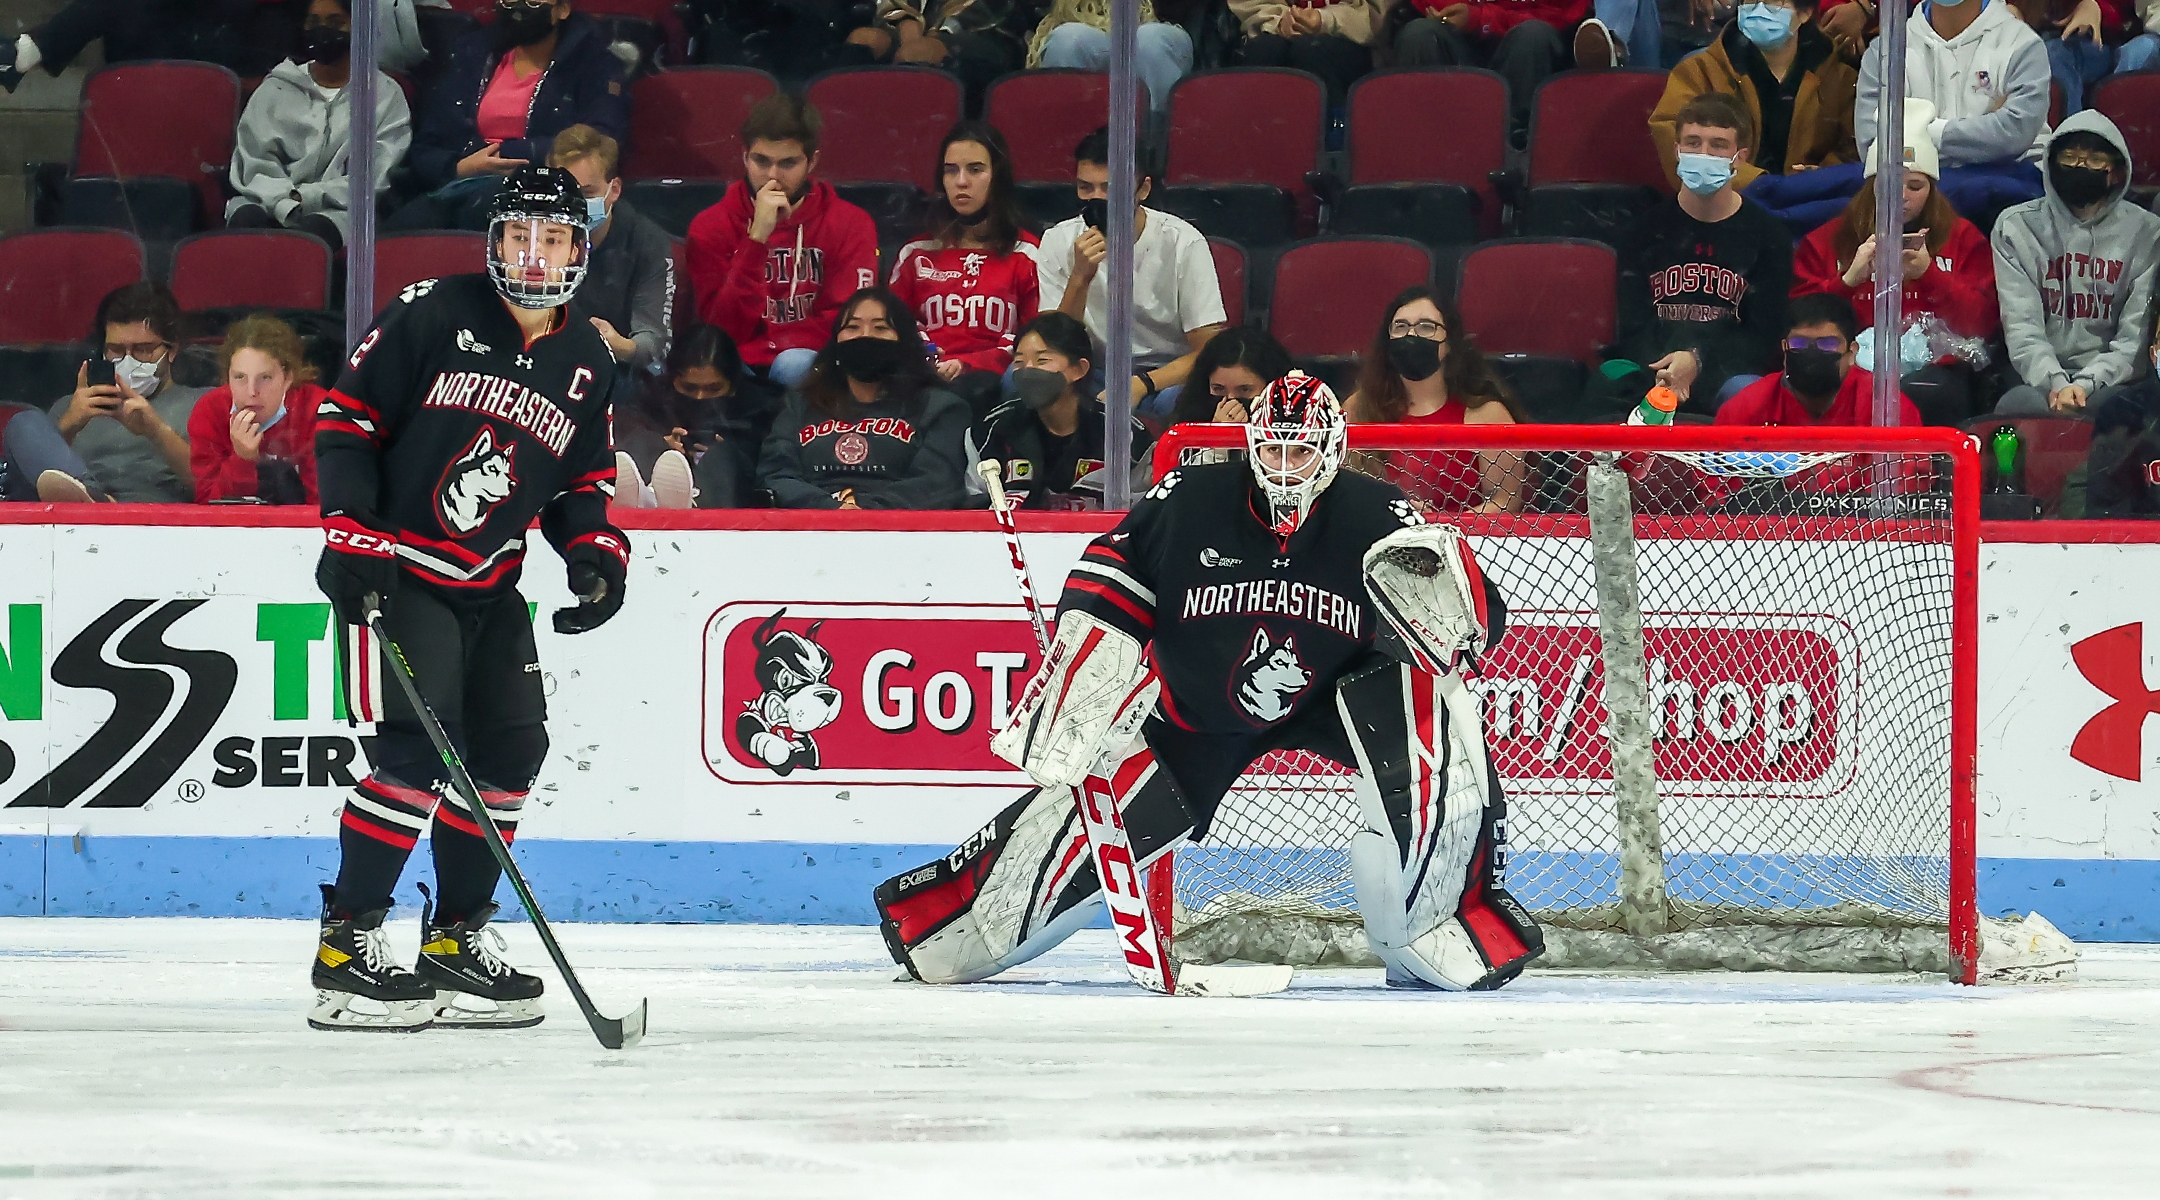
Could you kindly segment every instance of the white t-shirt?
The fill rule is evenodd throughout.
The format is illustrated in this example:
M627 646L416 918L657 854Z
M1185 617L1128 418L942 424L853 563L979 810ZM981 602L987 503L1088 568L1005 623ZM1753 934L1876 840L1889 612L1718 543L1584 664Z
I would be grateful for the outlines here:
M1136 371L1155 368L1191 353L1186 334L1191 330L1225 323L1226 317L1213 259L1204 235L1180 217L1146 208L1146 221L1134 247L1133 327L1132 350ZM1071 271L1074 242L1086 230L1082 219L1075 217L1047 229L1035 250L1042 310L1053 311L1062 300ZM1108 271L1099 269L1088 290L1085 325L1099 344L1107 327Z

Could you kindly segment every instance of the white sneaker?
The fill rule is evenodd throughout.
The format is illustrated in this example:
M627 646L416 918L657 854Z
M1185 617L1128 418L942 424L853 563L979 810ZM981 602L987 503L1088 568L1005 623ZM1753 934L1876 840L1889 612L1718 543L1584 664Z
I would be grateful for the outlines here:
M46 503L91 503L93 499L85 485L72 476L58 470L46 470L39 475L37 482L39 499Z
M656 460L651 481L652 490L657 506L663 509L690 509L698 490L694 486L690 463L684 455L678 451L671 449L661 453Z
M1577 68L1602 69L1625 66L1625 48L1613 35L1608 27L1599 19L1591 18L1578 27L1572 47Z
M616 471L614 505L625 508L649 508L654 506L649 496L649 490L633 459L626 452L616 451Z

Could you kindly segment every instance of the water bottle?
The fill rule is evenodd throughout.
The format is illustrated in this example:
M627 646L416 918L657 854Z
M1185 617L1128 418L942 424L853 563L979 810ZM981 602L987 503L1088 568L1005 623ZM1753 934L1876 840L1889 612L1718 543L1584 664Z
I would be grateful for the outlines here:
M1668 426L1673 423L1675 412L1679 404L1679 397L1672 389L1662 386L1656 386L1649 390L1642 401L1628 417L1627 425Z
M2025 493L2024 466L2024 449L2022 437L2017 427L2011 424L2004 424L1997 427L1989 434L1986 447L1988 467L1993 478L1988 490L1992 494L2019 495Z

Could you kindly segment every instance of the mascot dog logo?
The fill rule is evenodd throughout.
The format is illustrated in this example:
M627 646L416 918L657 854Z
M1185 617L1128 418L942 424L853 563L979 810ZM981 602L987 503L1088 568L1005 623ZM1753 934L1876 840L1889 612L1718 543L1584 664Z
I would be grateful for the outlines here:
M1245 658L1233 672L1231 683L1233 701L1248 717L1261 724L1271 724L1287 716L1298 698L1313 682L1314 674L1302 661L1296 650L1294 637L1286 636L1279 642L1272 642L1265 627L1258 627Z
M827 682L835 664L830 654L815 640L823 621L813 621L802 634L778 629L786 610L782 608L763 621L752 634L752 645L757 654L754 673L764 691L736 720L738 743L756 760L783 777L798 768L817 770L820 764L819 748L810 733L835 721L842 708L842 695Z
M469 535L481 527L494 507L509 497L517 486L513 463L514 445L497 446L491 429L484 428L446 471L437 494L437 510L446 532L459 537Z

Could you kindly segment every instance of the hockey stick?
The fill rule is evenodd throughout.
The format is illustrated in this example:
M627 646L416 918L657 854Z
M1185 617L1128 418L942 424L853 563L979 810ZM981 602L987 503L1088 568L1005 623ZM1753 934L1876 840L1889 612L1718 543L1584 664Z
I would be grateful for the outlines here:
M441 724L420 693L414 675L399 646L386 634L377 597L371 594L366 599L368 625L387 652L393 673L450 775L452 785L467 804L488 845L529 916L548 953L596 1037L604 1047L613 1050L637 1044L646 1030L647 1003L642 999L635 1011L618 1020L600 1014L572 969L459 754L451 744Z
M1259 996L1284 991L1294 975L1290 967L1252 964L1226 965L1177 964L1171 953L1168 903L1159 910L1151 904L1109 781L1092 772L1079 787L1071 789L1130 977L1143 988L1159 994L1190 996ZM1028 571L1013 512L1003 489L1000 463L986 459L977 464L1006 543L1019 589L1032 623L1040 656L1046 661L1050 651L1050 635Z

